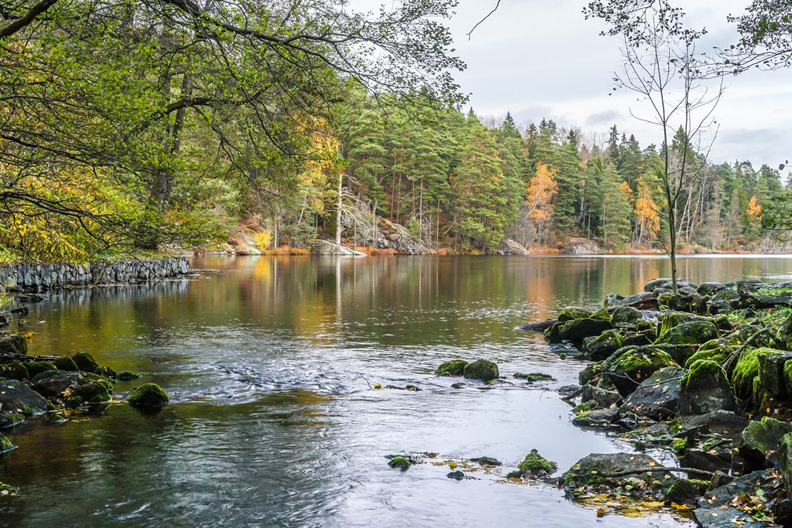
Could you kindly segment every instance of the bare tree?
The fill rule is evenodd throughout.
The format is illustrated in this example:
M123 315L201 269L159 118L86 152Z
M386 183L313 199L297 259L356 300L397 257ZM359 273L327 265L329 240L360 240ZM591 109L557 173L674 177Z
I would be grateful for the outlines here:
M721 80L718 85L705 79L699 67L703 57L696 52L696 42L706 32L685 28L682 22L684 14L680 9L672 7L667 0L599 0L590 3L584 12L587 17L603 18L611 27L603 34L622 37L623 66L615 75L615 89L625 89L639 96L640 110L629 109L631 116L640 121L655 126L662 135L662 169L659 175L664 195L663 214L667 220L668 241L663 243L671 262L674 293L678 291L677 249L680 199L691 183L697 180L706 164L706 159L717 134L714 112L725 90ZM672 148L672 139L676 136L676 143Z

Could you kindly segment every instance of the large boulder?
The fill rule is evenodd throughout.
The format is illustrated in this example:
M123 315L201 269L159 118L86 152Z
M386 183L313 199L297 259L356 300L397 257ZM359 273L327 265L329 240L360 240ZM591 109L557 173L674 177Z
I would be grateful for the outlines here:
M561 322L565 322L577 319L582 319L590 317L593 311L578 307L570 306L564 308L560 311L557 319Z
M787 434L792 433L792 424L769 417L764 417L759 421L751 421L746 428L742 431L739 443L739 452L751 469L762 469L765 465L767 460L773 456L782 438Z
M659 421L666 420L675 415L678 409L683 372L679 367L673 366L663 368L655 372L647 379L641 383L635 391L630 395L622 406L620 411L622 415L641 417Z
M20 335L10 335L6 336L0 336L0 356L5 355L27 355L28 349L26 339Z
M80 371L88 372L93 373L99 369L99 365L90 354L81 351L72 356L72 359L77 366Z
M463 374L466 379L474 379L484 381L489 381L499 378L499 373L498 366L494 362L482 359L476 361L465 366Z
M709 360L699 360L692 364L683 377L679 401L679 413L685 415L705 414L720 410L732 411L737 409L730 385L725 372L719 363Z
M443 363L439 366L435 373L438 376L444 377L463 376L465 368L469 363L464 360L451 360Z
M739 399L744 401L757 400L758 395L754 394L754 386L759 384L759 378L760 358L766 355L771 355L780 352L773 349L764 348L752 349L750 348L743 351L740 355L731 374L731 380L734 391L736 395Z
M583 340L582 350L587 358L597 361L605 359L624 346L624 340L622 334L615 330L607 330L599 335L588 337Z
M677 430L676 436L682 438L697 438L709 435L714 435L729 439L737 439L741 433L749 423L748 419L730 411L717 411L711 413L698 415L684 416L680 419L679 426Z
M624 296L614 294L610 294L606 297L605 306L609 308L624 306L632 307L641 310L656 310L659 306L658 301L654 294L650 292L643 292L634 295Z
M670 329L666 332L661 334L660 338L655 342L658 344L669 344L680 345L701 344L718 337L718 328L710 321L702 320L683 323Z
M28 416L34 416L46 412L48 407L45 399L39 394L29 388L25 383L15 380L9 380L5 381L0 381L0 428L9 427L21 422Z
M643 313L639 310L630 306L620 306L615 309L611 315L611 324L615 326L621 324L629 324L633 325L643 319Z
M551 343L559 343L565 341L570 341L577 344L582 343L585 338L598 335L607 330L613 328L609 321L599 319L587 318L562 322L560 321L546 330L545 335L546 339Z
M669 354L653 346L646 346L642 347L625 347L614 354L603 363L601 371L607 374L612 382L623 396L631 394L639 384L648 378L657 371L666 367L677 365Z
M661 318L660 329L660 336L662 336L672 329L682 324L695 321L710 321L710 318L686 312L676 311L668 311L663 314Z
M68 389L76 387L86 381L87 373L57 370L49 370L40 373L31 380L34 390L46 397L59 397L62 393Z
M592 487L597 488L601 486L616 487L624 485L627 481L651 478L661 478L666 474L660 471L654 472L643 472L654 467L660 467L659 463L648 455L633 453L595 454L587 456L575 463L563 476L563 481L565 485L575 488L584 487Z

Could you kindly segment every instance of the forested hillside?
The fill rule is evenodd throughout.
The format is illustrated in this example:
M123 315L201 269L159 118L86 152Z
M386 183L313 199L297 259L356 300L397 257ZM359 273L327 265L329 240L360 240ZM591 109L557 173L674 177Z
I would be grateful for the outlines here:
M612 251L661 249L667 220L663 212L663 197L658 175L667 149L653 145L641 145L636 138L614 128L600 134L561 128L551 120L520 126L508 114L502 122L454 110L438 111L389 103L359 94L343 105L334 128L328 124L326 135L314 141L317 151L338 149L338 165L309 163L310 169L299 173L299 192L291 194L288 201L271 200L260 211L269 229L281 232L279 243L306 244L314 237L335 234L336 171L343 172L344 204L401 223L428 246L459 251L496 252L506 237L528 247L556 248L571 237L589 238ZM778 169L738 160L713 165L697 153L688 153L690 179L681 197L677 223L680 243L693 251L773 248L784 244L787 232L763 229L763 210L780 202L786 192ZM667 150L674 163L682 158L678 136ZM360 246L367 243L364 236L356 237L347 221L344 237Z

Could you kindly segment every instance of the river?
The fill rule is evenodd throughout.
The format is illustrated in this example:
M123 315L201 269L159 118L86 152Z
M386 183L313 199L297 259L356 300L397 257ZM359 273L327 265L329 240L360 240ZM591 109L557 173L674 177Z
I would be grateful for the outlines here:
M142 414L122 403L110 406L105 413L57 424L33 422L7 433L19 448L0 459L0 480L23 489L20 498L0 499L0 525L42 527L95 526L331 526L335 527L408 526L595 526L614 527L691 526L666 514L637 518L609 515L598 519L595 510L566 501L561 490L541 484L519 485L498 480L533 448L565 470L585 454L633 449L612 435L579 429L569 424L570 410L553 389L576 381L582 363L549 354L541 336L518 331L518 325L551 317L564 305L594 306L609 292L628 294L640 291L645 281L670 274L667 259L650 257L382 257L337 259L318 257L209 257L193 261L193 267L207 270L197 278L144 286L65 291L33 307L26 328L33 333L31 354L65 354L83 350L116 370L136 370L171 393L172 405L157 415ZM687 257L680 260L680 275L693 282L753 277L788 278L792 257ZM473 479L457 481L446 478L450 467L423 463L403 473L388 467L385 455L403 452L438 452L438 461L490 455L504 462L504 468L493 473L468 473ZM432 372L443 360L492 358L510 383L487 387L473 383L460 390L450 387L458 379L434 377ZM517 372L546 372L556 381L530 386L511 377ZM137 382L118 382L115 396L121 400ZM418 392L373 387L417 385Z

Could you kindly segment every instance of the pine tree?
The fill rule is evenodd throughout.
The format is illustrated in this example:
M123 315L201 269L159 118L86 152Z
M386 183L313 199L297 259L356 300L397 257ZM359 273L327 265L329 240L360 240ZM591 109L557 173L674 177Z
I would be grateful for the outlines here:
M604 179L603 209L602 218L602 234L605 244L618 248L623 248L629 243L631 231L631 219L633 207L631 201L631 191L628 184L621 179L612 163L605 166Z

